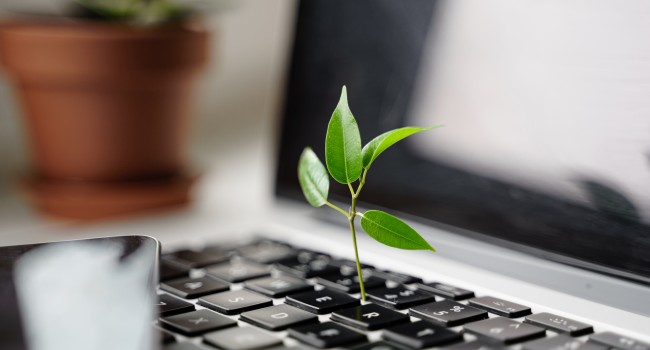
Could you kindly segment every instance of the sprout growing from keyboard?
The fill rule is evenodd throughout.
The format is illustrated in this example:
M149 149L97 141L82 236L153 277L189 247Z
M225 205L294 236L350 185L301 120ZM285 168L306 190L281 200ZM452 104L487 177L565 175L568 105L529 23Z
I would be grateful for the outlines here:
M305 148L300 158L298 168L298 177L303 192L308 202L315 207L326 205L346 216L352 236L357 270L362 300L366 300L364 282L357 245L355 222L356 216L361 217L360 225L368 235L379 242L391 247L409 250L430 250L435 252L434 248L407 224L394 216L380 210L370 210L363 213L357 211L357 201L365 184L368 172L379 155L391 146L409 136L431 129L435 127L404 127L386 132L376 137L362 148L360 135L357 123L348 106L346 89L344 85L340 99L329 122L325 143L325 155L327 170L310 147ZM328 195L330 183L327 169L334 180L348 187L351 195L351 205L347 211L328 201Z

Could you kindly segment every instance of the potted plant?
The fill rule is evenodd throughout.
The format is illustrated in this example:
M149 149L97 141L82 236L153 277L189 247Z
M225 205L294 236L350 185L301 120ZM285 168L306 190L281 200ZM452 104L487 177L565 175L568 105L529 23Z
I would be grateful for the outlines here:
M209 32L192 18L204 3L196 1L147 0L80 0L69 4L63 16L19 16L0 22L0 61L8 78L13 82L17 99L21 107L33 160L33 171L23 181L29 197L39 209L49 214L78 219L94 219L128 213L148 211L186 203L194 177L186 170L183 149L194 80L207 60Z

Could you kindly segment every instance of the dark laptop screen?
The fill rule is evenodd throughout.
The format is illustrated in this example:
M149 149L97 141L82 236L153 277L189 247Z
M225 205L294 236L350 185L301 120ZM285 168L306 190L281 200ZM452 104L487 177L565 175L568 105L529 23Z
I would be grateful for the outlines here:
M650 122L650 105L643 89L632 77L634 69L616 62L616 58L637 54L639 43L624 41L633 27L624 25L594 41L599 29L586 12L574 11L551 22L557 31L547 29L544 9L529 10L514 6L508 9L494 9L489 2L447 2L447 8L433 1L376 1L314 0L301 2L296 25L294 48L288 82L278 170L277 192L282 196L303 200L296 177L297 160L304 146L311 145L323 161L326 126L344 83L348 88L350 106L360 126L363 142L387 130L406 125L445 124L444 128L416 136L383 154L374 165L362 197L368 207L379 206L398 210L470 235L559 260L644 283L650 282ZM609 44L616 46L621 56L604 56ZM345 199L347 188L333 184L331 190ZM581 26L594 27L593 35L584 32ZM602 50L595 41L604 41ZM650 43L643 46L650 54Z

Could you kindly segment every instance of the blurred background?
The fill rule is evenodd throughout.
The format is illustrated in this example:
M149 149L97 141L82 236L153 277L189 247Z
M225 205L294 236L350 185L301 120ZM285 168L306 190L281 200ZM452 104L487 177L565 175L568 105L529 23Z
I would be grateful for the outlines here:
M209 44L209 60L196 82L196 94L193 98L188 144L185 150L190 164L201 176L193 191L194 199L191 211L205 210L215 215L227 217L238 214L243 217L242 209L254 210L271 205L273 189L273 166L276 147L274 141L293 27L296 2L287 0L257 1L243 1L231 2L225 9L209 13L201 19L212 33ZM17 186L19 178L31 171L30 157L25 125L15 93L4 71L0 70L0 166L0 220L2 233L13 233L45 223L47 219L37 215L25 200ZM3 1L0 15L3 20L16 19L16 14L11 3ZM41 19L47 22L48 16Z
M41 199L40 208L52 215L42 199L64 198L72 183L78 197L95 198L87 193L100 193L111 215L93 212L85 218L109 218L127 200L112 195L151 185L153 189L137 198L166 203L190 203L183 211L157 219L199 215L236 221L272 208L277 167L278 192L302 200L296 185L295 166L301 148L310 144L322 155L322 142L313 140L323 134L342 84L349 84L351 106L361 126L363 140L388 129L406 125L446 124L446 128L432 137L401 143L378 167L377 187L365 193L368 202L478 231L487 225L498 235L546 242L548 235L570 232L578 245L586 235L602 234L617 243L626 231L625 249L646 245L650 208L650 122L647 101L650 45L642 34L650 31L650 6L643 0L620 3L610 0L548 1L476 0L355 3L315 1L298 9L298 1L179 1L177 3L220 5L211 12L200 8L198 23L189 15L189 30L175 33L189 37L164 47L147 40L167 30L131 32L121 37L142 40L121 49L157 52L157 56L126 60L98 46L96 60L109 67L123 61L133 65L123 79L90 71L75 77L84 83L87 76L108 81L126 91L141 83L128 78L152 71L177 82L168 90L157 88L157 80L118 103L101 105L68 103L62 115L95 115L78 111L76 105L122 117L130 127L118 132L100 119L91 127L116 137L113 144L89 159L97 169L116 173L121 161L150 165L156 172L138 168L116 177L90 171L74 174L46 156L39 166L29 152L38 146L46 152L54 148L28 142L26 115L53 113L49 107L23 109L11 82L12 72L30 73L66 65L42 52L55 46L47 42L27 51L26 60L12 54L29 47L16 42L34 35L4 25L0 40L5 69L0 70L0 216L3 231L12 232L69 221L71 214L100 201L91 200L72 209L59 200L59 219L39 215L25 198ZM31 24L50 22L53 14L33 16L32 8L47 8L70 1L4 1L1 7L5 23L28 18ZM172 64L197 63L190 78L163 74ZM174 7L162 7L125 22L138 28ZM59 129L59 141L69 134L95 139L46 119L50 129ZM109 33L104 28L68 37L104 39ZM159 123L134 122L130 115L164 116ZM170 136L154 138L133 132L142 128ZM85 17L116 16L120 13L90 11ZM178 92L188 104L174 102L170 91ZM100 6L121 1L79 0ZM187 124L175 121L174 114L187 116ZM159 148L170 154L156 163ZM49 102L67 101L67 95L50 98ZM158 207L150 203L125 212ZM107 156L113 149L122 149L123 155ZM28 64L41 64L37 70L22 67ZM50 85L22 79L37 87ZM29 99L44 98L37 90ZM147 2L175 4L174 0ZM531 229L539 235L521 234ZM195 30L200 22L206 30Z

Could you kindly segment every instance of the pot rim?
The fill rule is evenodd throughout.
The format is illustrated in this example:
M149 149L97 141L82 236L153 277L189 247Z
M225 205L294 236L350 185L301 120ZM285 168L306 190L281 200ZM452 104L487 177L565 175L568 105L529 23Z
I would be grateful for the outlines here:
M105 22L89 20L51 19L46 20L36 19L9 19L0 22L0 35L16 35L36 37L46 37L89 40L99 40L103 39L112 40L144 40L158 37L179 38L195 35L201 36L208 35L208 30L202 21L190 20L152 26L140 26L129 24Z

